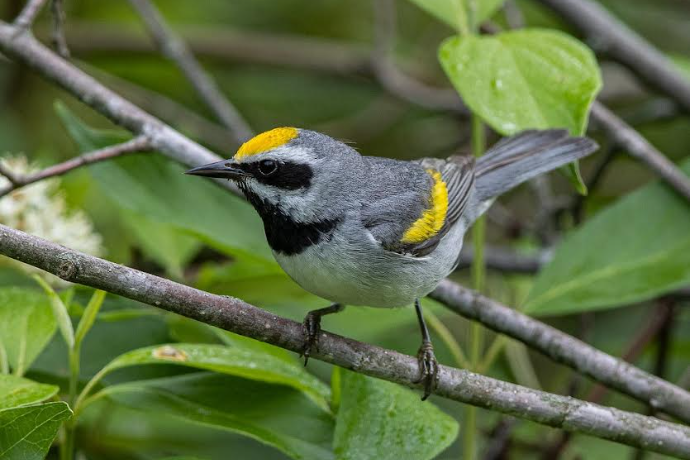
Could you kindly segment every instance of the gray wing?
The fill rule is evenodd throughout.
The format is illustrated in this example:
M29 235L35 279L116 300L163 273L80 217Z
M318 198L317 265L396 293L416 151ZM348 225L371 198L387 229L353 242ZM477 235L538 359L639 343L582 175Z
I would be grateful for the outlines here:
M386 193L386 196L366 205L362 210L362 221L364 225L384 248L394 252L421 257L431 253L464 212L473 188L474 180L474 158L462 156L454 156L445 160L428 158L414 162L422 167L409 171L414 177L406 186L389 187L398 193ZM431 169L438 171L446 185L448 196L448 207L444 224L438 232L424 241L413 244L401 243L403 236L413 223L418 220L431 204L431 194L433 180L426 170Z

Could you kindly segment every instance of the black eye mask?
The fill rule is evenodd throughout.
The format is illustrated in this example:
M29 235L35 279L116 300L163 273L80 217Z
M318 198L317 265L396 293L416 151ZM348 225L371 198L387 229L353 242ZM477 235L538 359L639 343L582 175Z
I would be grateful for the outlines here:
M272 160L261 160L263 161L239 164L238 167L249 174L261 183L286 190L296 190L302 188L308 188L311 184L311 180L313 176L313 170L309 165L285 161L287 162Z

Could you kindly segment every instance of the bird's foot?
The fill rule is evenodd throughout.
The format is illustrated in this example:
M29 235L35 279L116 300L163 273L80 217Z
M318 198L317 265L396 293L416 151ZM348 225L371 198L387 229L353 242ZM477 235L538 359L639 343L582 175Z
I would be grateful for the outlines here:
M436 387L438 382L439 366L433 350L433 344L429 341L423 341L423 342L419 349L417 354L419 369L419 378L412 383L423 383L424 387L423 401L427 399Z
M304 344L299 357L304 357L304 367L307 365L311 352L318 350L318 340L321 329L320 322L321 324L321 316L310 311L306 316L303 322L303 328Z

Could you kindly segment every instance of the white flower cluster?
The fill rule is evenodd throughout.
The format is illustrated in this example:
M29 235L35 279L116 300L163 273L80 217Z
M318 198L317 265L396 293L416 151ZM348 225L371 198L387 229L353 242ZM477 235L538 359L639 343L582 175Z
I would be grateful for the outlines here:
M91 221L83 211L68 209L64 196L59 190L60 178L50 178L15 190L0 199L0 223L85 253L99 255L103 254L102 238L95 230ZM0 160L5 168L18 176L34 172L38 169L29 163L26 157L18 155L5 157ZM35 273L46 273L27 265L20 264L23 270ZM9 185L8 179L0 175L0 189ZM57 281L57 277L48 277L49 282ZM3 264L11 259L3 257Z

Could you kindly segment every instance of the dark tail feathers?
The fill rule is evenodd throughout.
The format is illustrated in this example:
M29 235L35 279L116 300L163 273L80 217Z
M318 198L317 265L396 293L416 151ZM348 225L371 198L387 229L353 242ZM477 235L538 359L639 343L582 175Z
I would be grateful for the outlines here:
M480 203L498 196L527 180L577 160L595 151L599 146L592 140L585 137L571 137L566 130L528 130L509 138L505 138L496 144L483 156L478 160L475 172L475 200Z

